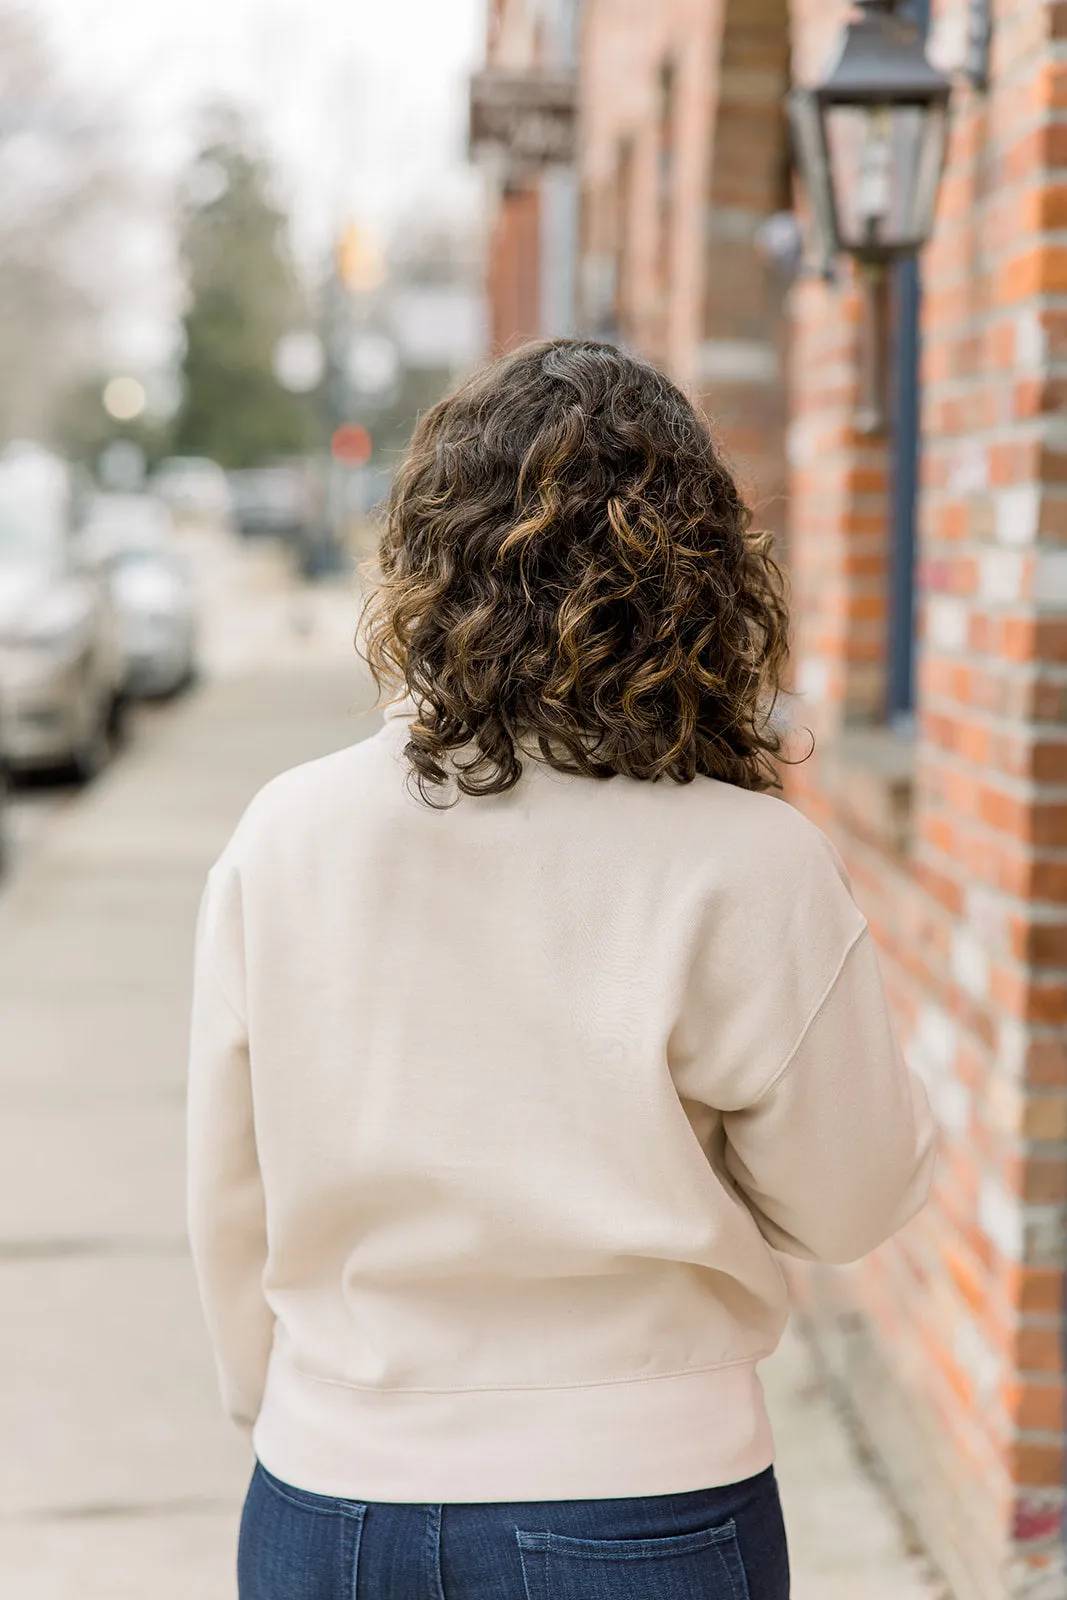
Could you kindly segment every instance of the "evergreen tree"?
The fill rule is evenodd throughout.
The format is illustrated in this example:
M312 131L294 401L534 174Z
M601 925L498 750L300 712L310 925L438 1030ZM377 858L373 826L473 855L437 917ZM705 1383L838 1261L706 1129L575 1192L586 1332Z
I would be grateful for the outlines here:
M272 362L279 338L310 323L309 307L290 260L286 218L271 199L265 161L252 151L240 125L228 117L203 148L191 172L182 233L182 255L189 297L185 318L184 397L174 428L174 449L181 454L207 455L229 468L257 465L270 457L305 451L317 442L318 428L313 398L284 390L273 373Z

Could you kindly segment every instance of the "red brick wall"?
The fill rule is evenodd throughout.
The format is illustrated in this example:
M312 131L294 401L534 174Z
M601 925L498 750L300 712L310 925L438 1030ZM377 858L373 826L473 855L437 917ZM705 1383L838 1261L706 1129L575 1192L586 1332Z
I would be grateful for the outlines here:
M662 364L703 404L757 504L762 522L779 525L784 487L784 330L781 288L755 250L755 233L767 216L788 204L785 134L781 103L788 81L787 0L676 0L653 6L640 0L587 0L583 20L581 174L585 211L586 281L619 308L619 299L604 288L619 278L619 240L625 243L619 336ZM663 112L662 76L665 66L672 72L670 139ZM587 322L604 327L599 307L586 304ZM628 181L619 182L624 155ZM618 215L621 195L629 214Z
M755 247L760 224L790 204L788 154L783 99L789 84L788 0L727 0L720 21L714 125L709 134L705 206L703 312L696 376L702 401L733 458L763 522L781 528L784 519L787 340L782 288Z
M537 173L507 174L505 160L491 181L490 208L486 258L491 354L499 354L541 334L541 208L540 185ZM519 70L537 63L540 49L539 20L535 0L491 0L487 13L487 63L497 67Z
M1067 1195L1067 736L1067 505L1060 363L1067 348L1067 255L1055 230L1067 221L1067 67L1058 38L1067 8L1017 0L998 8L993 87L984 98L960 88L936 236L924 259L923 482L920 503L920 661L914 781L906 816L902 809L904 748L877 728L885 696L886 546L884 450L852 433L858 305L848 278L836 289L808 282L794 293L790 549L796 589L796 657L803 716L820 734L817 757L791 775L791 794L838 838L881 944L886 977L909 1055L928 1079L944 1130L944 1158L931 1207L901 1238L848 1278L819 1286L822 1327L850 1329L837 1343L839 1370L867 1413L873 1436L961 1595L1064 1595L1057 1531L1063 1496L1061 1329L1064 1200ZM836 20L824 0L793 0L800 71L816 63Z
M831 735L847 723L879 721L885 696L887 540L886 443L860 438L853 421L859 397L860 299L848 261L841 261L839 282L829 289L816 278L806 278L793 289L791 311L791 388L788 451L791 466L789 520L796 623L794 644L797 684L803 696L804 714L818 735ZM802 83L818 76L848 6L841 0L791 0L796 75Z
M627 240L625 324L621 336L662 362L685 386L696 384L705 281L703 239L709 149L716 82L714 67L720 0L680 0L650 6L646 0L587 0L582 17L581 72L582 144L580 170L585 212L586 280L601 283L612 277L615 246L620 234ZM668 174L664 174L660 74L665 64L673 68L673 135ZM629 218L617 219L619 156L624 144L630 148Z
M540 192L535 181L527 186L501 195L491 227L488 260L488 291L492 353L498 355L540 334Z

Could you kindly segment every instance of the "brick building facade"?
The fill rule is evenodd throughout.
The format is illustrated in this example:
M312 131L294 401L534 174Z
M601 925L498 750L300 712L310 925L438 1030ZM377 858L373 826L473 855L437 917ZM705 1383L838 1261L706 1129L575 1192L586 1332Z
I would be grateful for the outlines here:
M804 273L787 290L759 253L761 224L792 202L782 92L817 75L848 7L840 0L585 0L579 33L581 241L577 325L643 348L700 398L748 484L761 519L781 526L794 589L796 720L816 733L815 755L786 772L787 793L838 842L878 941L906 1053L927 1080L943 1132L944 1156L932 1205L900 1238L857 1269L804 1272L796 1285L830 1369L957 1600L1048 1600L1065 1596L1063 1314L1067 1192L1067 255L1067 3L1063 0L995 0L990 82L983 90L959 81L935 237L922 258L921 465L915 505L902 507L903 443L858 432L861 302L847 262L832 283ZM951 64L967 24L968 0L935 0L930 49ZM914 706L901 683L900 578L916 634ZM901 554L900 532L913 508L918 552ZM502 8L535 17L539 0L506 0Z
M915 576L918 644L914 732L906 737L887 727L892 486L886 445L855 436L858 304L853 284L802 283L793 291L790 423L790 565L796 589L796 670L805 716L820 736L814 759L791 774L792 796L839 840L881 945L886 976L909 1056L927 1079L944 1132L943 1166L931 1207L900 1240L846 1278L826 1277L813 1287L820 1326L879 1451L959 1596L1062 1595L1063 1443L1062 1316L1067 1137L1067 521L1059 367L1064 351L1062 212L1067 155L1067 61L1061 60L1065 8L1020 0L998 7L989 91L958 87L936 234L923 259L922 463ZM791 14L797 76L816 71L839 19L821 0L802 0ZM956 1L935 16L933 42L950 37Z
M576 173L559 165L540 169L512 159L496 162L489 177L493 195L488 246L488 286L491 346L496 353L548 332L573 332L577 309L578 199ZM486 66L503 71L535 69L566 73L577 67L579 0L537 0L537 4L515 4L513 0L489 0Z

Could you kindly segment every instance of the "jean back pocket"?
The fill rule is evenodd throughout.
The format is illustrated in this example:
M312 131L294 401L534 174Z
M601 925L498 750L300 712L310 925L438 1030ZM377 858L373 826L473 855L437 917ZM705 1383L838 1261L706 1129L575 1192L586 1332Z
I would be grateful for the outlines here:
M691 1533L663 1537L614 1540L588 1540L545 1532L516 1530L528 1600L750 1600L735 1524L732 1520L721 1525Z

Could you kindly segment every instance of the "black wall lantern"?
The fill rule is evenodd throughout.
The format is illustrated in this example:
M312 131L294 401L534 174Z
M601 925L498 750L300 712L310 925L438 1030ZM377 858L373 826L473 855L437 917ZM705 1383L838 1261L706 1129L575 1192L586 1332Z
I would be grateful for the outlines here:
M915 22L898 14L898 0L857 0L855 17L847 23L828 73L811 89L793 91L789 103L797 165L809 198L823 267L829 275L834 257L844 251L859 261L867 304L861 404L856 426L865 433L882 433L886 423L886 354L888 314L888 267L893 261L916 254L930 238L947 140L951 81L927 62L922 32Z

